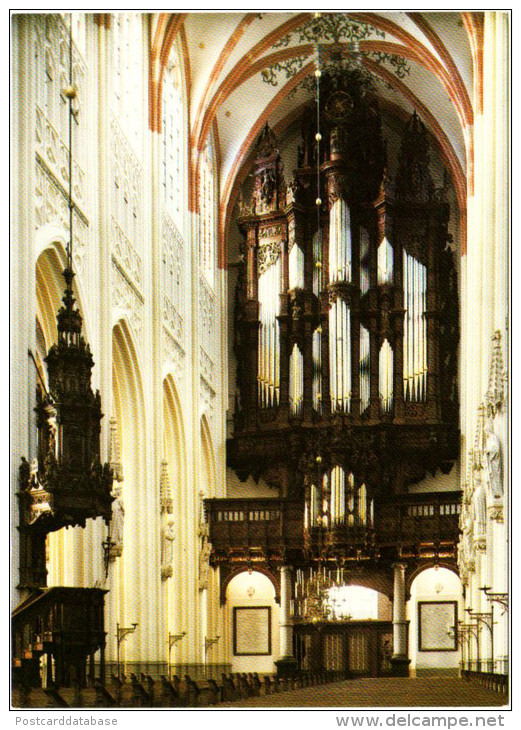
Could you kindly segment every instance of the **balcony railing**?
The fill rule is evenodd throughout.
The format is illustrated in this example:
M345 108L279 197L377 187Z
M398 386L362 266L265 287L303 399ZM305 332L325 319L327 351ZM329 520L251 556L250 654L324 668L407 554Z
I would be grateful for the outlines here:
M455 547L459 536L460 495L456 491L451 493L403 495L393 501L379 502L375 509L374 523L361 524L356 520L342 524L324 519L321 526L304 529L304 501L275 498L247 499L206 499L206 510L210 531L210 540L216 553L238 550L268 552L337 545L361 546L432 545L446 544Z

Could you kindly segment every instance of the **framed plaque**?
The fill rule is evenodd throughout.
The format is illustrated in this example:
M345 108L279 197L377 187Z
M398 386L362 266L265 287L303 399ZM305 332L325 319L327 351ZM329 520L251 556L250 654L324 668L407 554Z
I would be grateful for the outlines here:
M426 601L418 603L419 651L454 651L458 650L457 639L457 633L454 628L457 622L457 601Z
M271 607L267 606L261 606L259 607L234 607L233 612L233 651L235 656L260 655L271 655Z

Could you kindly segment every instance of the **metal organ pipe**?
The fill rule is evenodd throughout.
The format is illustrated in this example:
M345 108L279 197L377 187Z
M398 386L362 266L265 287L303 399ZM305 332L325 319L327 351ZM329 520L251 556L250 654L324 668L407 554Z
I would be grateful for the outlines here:
M329 247L329 278L330 282L344 281L348 282L351 281L351 241L350 212L347 203L341 199L337 199L331 207L330 212Z
M345 472L341 467L337 466L331 470L331 520L332 524L340 524L344 522L345 518Z
M370 249L369 234L365 228L360 228L360 291L362 296L368 292L370 287L370 269L369 265L370 257Z
M318 413L322 413L322 330L320 326L313 332L312 347L313 377L312 388L313 407Z
M322 231L320 230L315 232L313 239L313 293L318 297L322 290Z
M289 393L290 411L291 415L300 415L302 411L304 383L304 368L303 355L295 343L290 358L289 381Z
M406 308L404 334L404 370L403 374L405 399L411 401L424 401L426 397L427 357L427 338L425 314L426 306L426 287L427 283L426 268L414 257L404 251L404 304Z
M383 284L392 283L393 279L393 248L385 236L384 236L378 248L377 255L377 279L379 285Z
M369 331L361 323L360 328L360 374L359 378L360 386L360 412L362 413L369 407L370 401L370 338Z
M261 407L270 407L278 404L280 388L279 383L279 372L280 346L278 317L280 307L281 263L280 257L261 273L258 280L258 292L260 307L259 347L258 358L258 371L259 403Z
M379 357L379 381L381 408L384 413L388 413L392 410L393 400L393 350L386 338L381 347Z
M350 311L348 305L339 297L331 306L329 314L330 375L331 403L332 412L337 411L349 412L350 408L351 388L351 370Z
M298 288L303 290L304 286L304 254L302 250L298 245L294 244L289 253L289 288L294 289Z

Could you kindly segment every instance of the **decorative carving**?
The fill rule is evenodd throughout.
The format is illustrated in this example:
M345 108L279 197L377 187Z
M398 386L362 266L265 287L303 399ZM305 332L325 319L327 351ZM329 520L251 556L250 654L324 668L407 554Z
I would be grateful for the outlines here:
M434 192L434 187L429 168L429 146L426 127L414 111L406 126L402 141L399 157L395 193L398 200L421 202L425 203L430 201Z
M163 359L164 363L172 367L175 375L180 379L182 379L184 375L185 353L179 342L175 339L168 329L163 328Z
M115 417L111 417L109 423L109 465L112 471L113 479L118 482L123 482L123 469L120 456L120 445L119 441L117 421Z
M501 410L504 402L504 397L506 374L503 361L501 338L501 332L497 329L492 336L492 346L491 361L489 375L488 388L485 396L485 400L489 417L494 418L497 413Z
M211 357L214 351L216 332L215 323L216 325L216 299L215 294L206 282L205 277L200 277L199 282L199 310L200 338L201 344L207 354Z
M168 463L164 458L161 463L160 482L160 506L161 514L167 513L170 514L173 512L173 504L168 469Z
M503 523L504 519L504 510L503 505L494 504L488 507L488 516L491 521L494 521L499 523Z
M200 518L199 516L199 528L198 532L200 539L199 562L199 592L208 589L210 564L211 546L209 540L209 526L205 516L204 500L205 495L203 489L199 493L200 502L199 507Z
M257 159L267 158L278 153L276 146L277 143L276 138L267 121L257 141L255 151Z
M257 265L259 275L263 273L279 259L281 252L281 243L278 239L266 242L259 242Z
M176 313L177 326L180 332L179 341L182 342L183 330L183 316L185 309L183 290L183 275L185 252L185 246L181 235L169 215L163 210L162 217L162 282L164 295L171 303Z
M133 330L138 340L141 339L142 332L143 298L139 292L119 267L114 259L111 271L112 277L112 284L113 306L125 310Z
M143 265L141 257L139 256L117 222L112 218L113 242L113 253L119 265L132 280L137 289L141 291L143 275Z
M346 177L345 175L335 171L327 175L327 189L329 204L331 206L339 199L345 198L346 181Z
M141 238L140 234L141 222L142 194L142 168L124 134L120 128L115 118L111 119L111 145L113 166L112 171L114 183L114 203L113 207L114 217L121 231L134 250L139 252L141 248Z
M35 184L35 221L37 229L50 224L61 227L66 233L69 229L69 219L68 196L66 188L54 177L50 171L37 156L35 172L36 179ZM73 230L73 253L75 269L80 274L83 270L83 264L85 252L87 247L89 230L89 222L79 207L75 207L73 213L74 217Z

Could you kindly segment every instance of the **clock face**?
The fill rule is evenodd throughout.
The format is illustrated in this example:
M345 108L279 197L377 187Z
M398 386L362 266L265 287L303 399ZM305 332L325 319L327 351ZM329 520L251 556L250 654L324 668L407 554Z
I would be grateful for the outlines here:
M353 108L353 102L350 95L343 91L335 91L328 99L326 103L326 112L333 121L341 121L347 117Z

